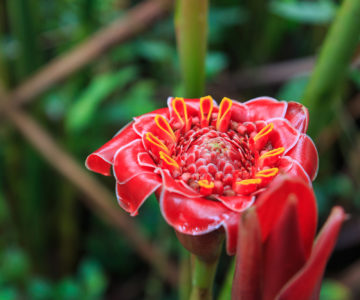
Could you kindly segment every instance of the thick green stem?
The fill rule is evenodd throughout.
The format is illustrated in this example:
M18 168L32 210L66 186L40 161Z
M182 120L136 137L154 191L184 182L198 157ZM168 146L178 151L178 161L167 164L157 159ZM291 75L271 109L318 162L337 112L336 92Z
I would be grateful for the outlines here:
M192 286L192 291L190 296L190 300L212 300L212 289L217 267L218 259L210 262L207 262L196 256L193 256L193 263Z
M180 60L184 93L184 96L188 98L196 98L204 95L205 79L205 63L207 43L207 28L208 0L178 0L175 21L178 49Z
M184 249L182 249L181 253L180 274L179 300L188 300L191 290L191 270L190 257L189 252L188 252Z
M235 258L233 258L229 267L228 272L225 279L222 287L219 294L218 300L231 300L231 293L233 280L234 276L235 268Z
M359 41L360 31L360 0L344 0L338 13L337 17L330 29L320 53L316 66L304 95L303 104L309 108L311 115L312 122L310 122L310 133L315 134L318 132L327 120L324 118L323 109L332 105L335 100L333 96L344 81L349 64L356 49L356 46Z

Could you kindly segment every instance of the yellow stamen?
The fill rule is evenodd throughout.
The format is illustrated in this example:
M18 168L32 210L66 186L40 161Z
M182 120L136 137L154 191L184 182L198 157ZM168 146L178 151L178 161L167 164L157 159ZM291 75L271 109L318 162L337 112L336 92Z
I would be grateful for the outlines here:
M188 126L188 122L189 122L188 118L187 109L186 102L185 104L184 98L177 97L173 99L172 103L172 107L175 113L178 118L182 123L184 126L184 123L186 127ZM184 117L184 120L181 116L177 107L177 105L179 102L181 106L182 104L182 109Z
M274 149L265 153L262 155L261 155L259 159L261 159L274 156L281 155L285 150L285 148L284 147L281 147Z
M220 104L218 116L216 124L216 128L218 131L222 122L229 112L232 106L232 100L228 98L224 97L221 102ZM225 112L224 109L224 105L225 107Z
M164 117L160 115L156 115L154 119L155 122L159 129L166 133L173 141L176 141L176 137L171 127L168 122Z
M161 159L167 164L173 166L177 168L179 168L179 166L177 162L172 158L168 155L162 151L159 152L160 158Z
M275 176L278 173L279 169L277 168L272 168L268 169L262 170L256 173L255 177L262 177L266 178Z
M145 136L146 140L147 140L154 145L162 149L167 153L169 153L169 151L166 145L158 138L150 132L147 132Z
M205 97L201 97L200 100L200 106L201 120L206 119L209 123L211 115L212 114L213 106L213 100L211 96L207 96ZM204 106L206 105L209 104L209 109L207 113L207 117L204 116Z
M213 188L214 186L214 182L210 181L210 182L207 180L199 180L198 182L199 186L206 188Z
M258 179L249 179L238 181L237 180L236 184L247 185L255 184L259 184L261 183L261 179L257 178Z
M253 141L256 141L264 136L268 135L273 129L274 125L275 124L271 123L267 125L257 133L253 139L255 140Z

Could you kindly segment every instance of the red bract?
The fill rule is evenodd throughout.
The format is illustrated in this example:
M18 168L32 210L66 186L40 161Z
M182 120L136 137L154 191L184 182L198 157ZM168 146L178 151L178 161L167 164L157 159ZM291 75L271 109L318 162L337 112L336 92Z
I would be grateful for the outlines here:
M104 175L110 175L112 167L116 182L116 192L119 204L132 215L136 215L140 206L151 193L156 192L159 200L162 213L167 222L179 232L189 235L202 235L223 227L227 236L227 252L232 255L235 251L239 217L242 212L251 206L259 195L264 192L271 181L280 174L284 173L301 177L310 184L316 175L318 164L317 151L311 139L305 134L308 124L308 113L306 108L299 103L280 101L266 97L259 98L243 103L224 98L219 106L208 96L198 99L168 98L168 107L137 117L106 144L88 157L86 162L87 168Z
M235 276L233 281L232 300L315 300L319 298L320 286L326 263L333 249L342 223L345 217L343 210L339 207L334 208L328 220L313 243L316 227L316 212L315 199L312 189L302 181L297 178L282 177L277 179L271 187L259 197L257 206L244 214L240 223L241 228L238 241ZM264 218L264 214L274 203L275 198L277 214L272 219L268 217ZM273 223L269 232L269 223Z

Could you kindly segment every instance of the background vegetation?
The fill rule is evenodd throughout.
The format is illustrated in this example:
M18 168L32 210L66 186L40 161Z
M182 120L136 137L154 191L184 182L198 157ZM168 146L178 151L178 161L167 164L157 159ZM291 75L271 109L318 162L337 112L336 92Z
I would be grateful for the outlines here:
M114 185L114 179L91 175L82 169L86 156L104 143L133 117L164 106L169 95L181 95L182 91L171 4L171 0L161 3L130 0L0 0L0 261L0 299L60 299L177 299L177 291L167 273L178 260L181 249L172 230L162 219L155 197L146 202L135 222L118 208L109 204L115 204ZM206 59L206 93L219 100L224 96L243 101L262 95L301 102L317 55L341 3L334 0L241 0L211 0L210 4L208 52ZM314 185L317 197L321 224L334 204L341 204L351 216L343 228L338 244L329 264L322 290L322 300L358 299L360 278L360 68L360 50L358 46L350 65L342 72L344 80L332 90L331 95L320 106L322 122L312 128L312 135L319 149L320 169ZM230 259L224 256L217 277L217 291L221 287ZM117 25L114 35L104 31L107 37L88 43L100 29L111 27L114 21ZM58 56L66 59L51 68L43 69ZM66 60L78 45L83 45L73 60ZM121 30L125 31L123 38L116 38ZM102 197L105 205L95 201ZM82 63L83 55L91 58ZM140 9L143 14L133 14Z

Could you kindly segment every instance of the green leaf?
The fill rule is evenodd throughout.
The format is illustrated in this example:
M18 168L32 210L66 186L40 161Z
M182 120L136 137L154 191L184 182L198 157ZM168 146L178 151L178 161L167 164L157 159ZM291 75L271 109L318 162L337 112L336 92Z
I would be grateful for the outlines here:
M28 295L30 299L35 300L49 300L53 298L52 291L52 287L51 285L47 280L39 278L33 278L29 283L27 289Z
M283 85L278 93L277 98L280 99L288 101L294 101L301 102L306 87L309 80L309 76L300 76L291 79Z
M248 18L248 15L244 8L236 6L228 7L222 7L213 5L215 6L210 6L209 17L209 39L210 43L222 43L224 40L224 35L229 29L233 28L238 25L240 25L246 22Z
M19 296L17 290L13 287L1 287L0 290L0 299L3 300L15 300L19 299Z
M87 260L83 261L81 265L79 270L80 276L80 281L81 281L86 299L100 299L104 293L107 286L107 280L105 275L100 265L96 261L87 259Z
M72 278L66 278L62 280L61 280L56 287L55 291L55 295L54 299L57 300L75 300L82 299L82 292L81 288L77 282Z
M130 90L123 96L121 102L117 101L116 103L109 106L104 111L102 117L108 121L113 122L121 123L130 121L132 118L154 110L157 108L153 100L154 90L155 92L154 82L149 80L143 80L132 86Z
M1 272L3 279L7 282L19 282L24 280L28 277L30 269L30 261L28 257L25 252L20 249L11 247L6 249L1 258L0 267Z
M225 54L220 52L209 52L206 58L206 70L205 68L207 78L211 79L215 77L228 66L228 62L227 58Z
M334 280L324 280L321 290L320 295L320 300L350 300L351 298L351 294L348 288L340 283Z
M136 49L138 54L142 57L150 61L164 62L170 61L176 56L176 52L174 47L172 47L167 43L163 41L146 40L144 41L139 41L138 40Z
M358 89L360 89L360 70L358 69L354 69L350 71L350 77L353 82L354 82Z
M127 67L115 73L106 73L95 78L72 106L69 110L66 121L66 127L71 132L79 132L87 128L93 119L101 102L116 90L120 90L128 83L136 78L137 74L137 69L133 67Z
M0 225L4 224L9 218L9 213L8 209L7 204L5 201L5 199L2 193L1 186L0 187Z
M325 24L329 23L334 19L336 12L337 6L331 1L319 1L315 2L305 1L294 1L274 0L270 5L270 11L274 14L289 20L307 24Z

